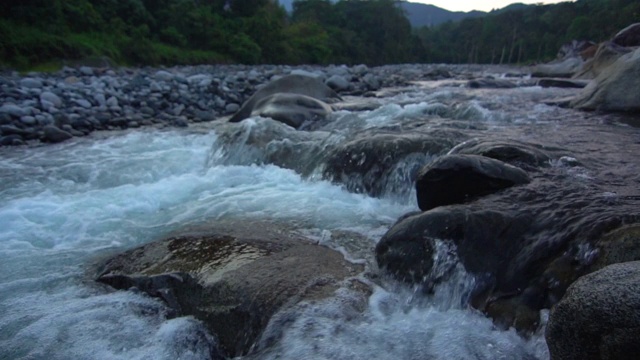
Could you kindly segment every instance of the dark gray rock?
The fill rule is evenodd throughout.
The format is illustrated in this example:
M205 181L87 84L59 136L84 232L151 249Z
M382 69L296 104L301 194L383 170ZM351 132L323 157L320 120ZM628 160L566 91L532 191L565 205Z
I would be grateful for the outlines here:
M549 165L550 157L539 145L507 140L503 141L491 140L481 140L473 139L464 142L451 150L450 154L480 155L486 157L498 160L512 165L529 169Z
M36 78L24 78L20 80L20 85L26 88L38 89L43 87L44 85L42 79Z
M0 107L0 113L5 113L17 118L28 115L28 112L23 108L17 105L11 104L5 104Z
M330 297L343 282L363 271L363 267L346 262L340 253L314 244L292 233L290 229L261 221L246 223L227 221L214 223L207 226L186 229L168 239L155 242L133 249L109 259L99 267L97 280L118 289L125 290L134 287L163 300L181 316L191 315L202 321L217 338L223 352L230 357L240 356L248 353L267 325L271 317L280 310L306 300L315 300Z
M40 94L40 100L43 101L47 101L54 105L56 107L60 107L64 104L63 103L62 99L57 95L49 91L45 91Z
M1 136L0 139L0 146L15 146L24 145L25 143L23 139L20 135L14 134L13 135Z
M482 88L503 89L514 88L518 86L513 82L508 80L500 79L482 78L484 79L477 79L471 80L467 83L467 87L472 88Z
M416 186L419 208L425 211L439 206L464 203L478 197L490 194L515 185L525 184L529 182L527 172L498 160L475 155L448 155L439 158L435 161L421 169L416 180Z
M542 78L537 81L536 85L543 87L548 87L571 88L583 88L588 85L589 81L581 80L558 79L554 78Z
M640 46L640 23L636 23L629 26L617 33L611 41L616 44L626 47L633 47Z
M339 91L344 91L349 89L350 87L350 82L346 80L343 76L337 75L333 75L325 81L325 84L334 90Z
M57 143L67 140L74 136L70 133L57 127L52 125L48 125L43 128L44 134L44 138L43 140L48 142Z
M552 308L545 335L552 359L572 360L621 359L636 359L640 353L640 281L640 261L636 261L610 265L598 271L582 277L570 286L561 301Z

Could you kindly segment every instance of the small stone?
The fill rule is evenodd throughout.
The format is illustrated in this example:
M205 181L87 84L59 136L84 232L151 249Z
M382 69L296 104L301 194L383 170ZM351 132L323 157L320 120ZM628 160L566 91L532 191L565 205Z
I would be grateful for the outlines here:
M25 78L20 81L20 85L26 88L32 88L34 89L43 87L43 82L41 79L33 78Z
M67 84L76 84L81 81L80 80L78 77L74 76L70 76L66 78L65 78L64 82Z
M24 116L20 118L20 121L24 124L30 126L36 125L37 123L36 118L32 116Z
M186 107L182 104L180 104L172 109L171 112L174 116L180 116L184 110L185 108Z
M240 107L239 106L238 104L234 103L230 103L225 106L225 112L228 114L234 113L238 111Z
M1 107L0 108L0 113L5 113L15 117L19 117L27 115L27 111L24 109L16 105L12 104L6 104Z
M94 95L94 100L101 106L107 105L106 104L106 100L105 95L101 93L98 93Z
M15 146L24 145L25 143L23 139L20 135L12 134L14 135L11 135L0 137L0 146Z
M199 120L200 121L211 121L215 120L215 113L211 111L206 111L196 110L195 113L195 118Z
M73 101L78 105L86 109L88 109L92 107L92 104L88 101L84 99L77 99Z
M164 81L168 82L174 79L174 75L167 71L161 70L157 72L156 72L154 76L157 80Z
M338 75L334 75L327 79L325 83L325 84L331 88L335 90L340 91L348 90L350 86L350 83L343 77Z
M40 98L41 102L46 101L52 104L57 107L60 107L63 103L61 98L55 94L51 92L47 91L40 93Z
M44 140L49 142L56 143L64 141L69 139L74 136L70 133L60 129L52 125L44 126Z
M116 97L112 96L107 99L105 104L109 107L115 107L119 105L118 100Z
M80 73L86 76L90 76L94 75L94 72L92 68L87 66L83 66L79 68Z

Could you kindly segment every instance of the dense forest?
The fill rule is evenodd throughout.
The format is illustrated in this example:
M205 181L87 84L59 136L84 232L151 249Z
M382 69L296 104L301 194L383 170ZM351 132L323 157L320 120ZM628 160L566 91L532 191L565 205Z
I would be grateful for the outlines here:
M403 11L393 0L344 0L334 3L328 0L312 0L296 1L290 14L274 0L3 0L0 4L0 65L21 68L32 68L36 66L58 66L62 61L104 56L120 64L135 65L218 63L326 64L334 63L378 65L392 63L431 62L462 63L516 63L540 61L553 58L561 44L573 39L604 40L629 24L640 21L640 2L636 0L581 0L553 5L518 6L491 13L484 17L446 23L436 27L412 28Z

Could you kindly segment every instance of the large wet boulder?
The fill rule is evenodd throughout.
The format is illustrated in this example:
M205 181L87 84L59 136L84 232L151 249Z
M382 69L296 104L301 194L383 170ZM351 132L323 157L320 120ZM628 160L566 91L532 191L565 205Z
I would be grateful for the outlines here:
M621 46L628 47L633 47L640 46L640 23L634 23L617 33L612 40L612 42Z
M313 243L307 239L296 235L290 229L265 222L219 222L213 224L185 229L163 240L150 243L112 257L99 266L97 281L122 290L134 288L161 299L180 316L191 315L203 322L217 339L222 352L228 356L233 357L248 353L274 314L280 310L303 301L311 301L331 297L340 286L347 286L348 279L363 271L363 267L347 262L340 253Z
M229 120L231 122L238 122L250 117L259 102L266 98L279 93L285 93L302 95L323 101L340 98L336 92L320 80L310 76L291 74L270 82L255 92Z
M595 271L612 264L640 260L640 225L628 225L612 231L600 237L594 244L597 251L597 257L595 261L590 267L589 271Z
M451 148L461 136L458 132L448 132L426 133L416 131L402 134L388 132L364 133L360 134L357 138L339 145L327 153L324 171L324 177L343 184L351 191L368 194L372 196L380 196L389 191L397 193L409 192L411 184L415 181L417 173L422 164L433 156L441 154Z
M281 122L297 129L302 127L307 124L326 118L332 111L331 107L322 101L308 96L298 94L286 93L278 93L263 98L256 103L250 115L255 116L268 117Z
M552 308L545 334L552 360L626 359L636 359L640 353L640 282L640 261L635 261L610 265L598 271L582 277L572 284L561 301Z
M572 107L583 110L617 111L620 112L635 112L640 111L640 98L638 95L640 92L640 48L633 52L620 57L613 64L608 67L597 77L580 93L574 99L571 103Z
M451 150L449 154L479 155L497 160L516 166L521 167L534 168L548 165L551 158L543 148L542 146L513 140L485 140L471 139L460 144Z
M632 51L631 49L618 45L612 42L606 41L599 45L593 57L587 60L582 67L573 77L576 79L592 79L598 76L607 68L623 55Z
M421 169L416 180L416 188L419 208L425 211L440 206L464 203L481 196L488 195L509 187L529 183L529 177L526 172L521 169L498 160L476 155L449 155L441 157Z

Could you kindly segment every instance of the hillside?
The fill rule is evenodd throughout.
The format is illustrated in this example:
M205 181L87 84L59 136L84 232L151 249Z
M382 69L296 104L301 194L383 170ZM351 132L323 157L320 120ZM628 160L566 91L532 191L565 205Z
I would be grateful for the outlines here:
M477 17L486 15L486 13L481 11L461 12L454 12L443 9L433 5L427 4L404 1L399 1L400 6L404 11L412 27L416 28L424 26L435 26L450 21L458 21L467 18ZM288 13L293 12L293 2L296 0L279 0L279 3L284 6ZM331 2L336 2L335 0Z
M406 2L402 1L400 4L411 24L414 28L426 26L435 26L450 21L458 21L467 18L472 18L484 16L486 13L481 11L461 12L452 12L433 5L420 3Z

